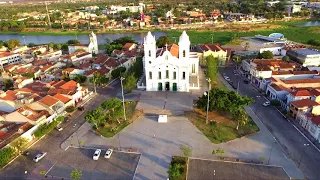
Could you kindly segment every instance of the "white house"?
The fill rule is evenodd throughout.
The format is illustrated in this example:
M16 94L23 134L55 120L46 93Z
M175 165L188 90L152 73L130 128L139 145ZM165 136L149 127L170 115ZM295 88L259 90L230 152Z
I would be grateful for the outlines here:
M189 37L184 30L181 36L180 36L178 45L174 44L169 47L167 46L163 48L157 49L156 46L156 41L155 36L153 36L150 31L144 39L144 53L145 55L143 60L145 77L146 79L146 91L175 91L188 92L190 88L198 89L199 87L198 68L199 60L196 52L190 52L190 42Z
M94 54L92 53L97 54L98 54L98 44L96 34L95 36L94 32L91 32L90 36L89 34L90 41L88 45L83 44L79 44L69 45L68 48L69 54L73 54L76 50L81 49L85 50L85 51Z
M310 134L310 135L314 137L314 139L318 141L320 144L320 116L315 116L309 113L306 113L301 111L297 113L297 115L296 119L302 127L306 129Z

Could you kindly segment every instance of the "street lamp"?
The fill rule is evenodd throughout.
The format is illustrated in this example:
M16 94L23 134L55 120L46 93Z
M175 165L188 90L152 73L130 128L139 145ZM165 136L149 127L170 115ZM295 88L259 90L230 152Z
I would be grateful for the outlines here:
M298 164L298 168L299 168L302 160L303 155L305 152L305 147L309 146L311 144L306 143L308 144L303 144L304 148L303 146L303 153L302 151L301 156Z
M121 84L122 96L123 108L124 114L124 118L126 122L126 117L125 108L124 99L123 86L123 81L125 78L124 77L120 77Z
M209 103L210 95L209 95L211 88L211 79L209 78L207 79L205 80L207 80L209 85L208 92L209 93L204 92L204 95L208 97L207 100L207 105L206 120L206 124L208 124L208 117Z

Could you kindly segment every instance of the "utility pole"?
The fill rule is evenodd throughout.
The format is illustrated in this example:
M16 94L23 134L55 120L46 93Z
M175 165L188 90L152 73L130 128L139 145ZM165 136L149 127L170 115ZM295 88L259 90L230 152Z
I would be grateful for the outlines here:
M48 22L51 29L51 22L48 9L47 5L47 1L45 1L46 9L48 18Z
M120 77L121 84L122 96L123 109L124 113L124 118L126 122L126 115L125 108L124 99L123 86L123 81L125 78L124 77Z
M206 120L206 124L208 124L208 118L209 104L210 96L209 98L210 94L209 96L211 88L211 79L209 78L207 79L205 80L207 80L209 84L208 93L205 93L205 96L206 94L208 98L207 99L207 105Z
M97 93L96 88L96 79L94 74L93 78L93 82L95 94Z

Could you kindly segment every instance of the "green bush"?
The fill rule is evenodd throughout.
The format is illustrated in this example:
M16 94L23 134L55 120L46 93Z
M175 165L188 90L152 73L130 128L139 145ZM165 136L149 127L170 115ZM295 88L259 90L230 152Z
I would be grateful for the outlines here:
M73 106L68 106L67 108L66 106L66 110L65 108L66 112L70 113L74 111L75 109L75 107Z
M124 67L120 67L118 68L113 70L111 73L113 79L117 78L122 74L120 73L124 73L126 70L126 68Z
M64 120L64 117L59 117L57 118L52 122L51 123L42 125L34 132L34 136L38 138L42 137L43 135L47 134L53 130L58 124Z
M7 164L17 155L16 150L15 152L14 148L10 147L7 147L0 150L0 168L4 167Z
M169 179L171 180L186 179L182 177L184 177L186 173L186 158L182 157L173 156L171 163L169 166L168 172L169 176Z

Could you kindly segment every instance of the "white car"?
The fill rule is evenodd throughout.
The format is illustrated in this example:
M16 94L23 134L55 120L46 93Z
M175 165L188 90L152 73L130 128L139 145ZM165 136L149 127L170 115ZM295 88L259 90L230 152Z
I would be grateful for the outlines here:
M42 159L47 155L47 152L43 152L41 153L36 155L33 159L34 162L38 162Z
M267 107L268 105L269 107L270 103L268 100L267 102L263 103L263 106Z
M105 154L104 157L106 158L110 158L113 152L113 149L108 149Z
M58 127L57 125L56 130L61 131L63 130L63 128L59 126Z
M230 78L228 76L224 76L225 80L230 81Z
M98 160L99 158L101 153L101 149L96 149L93 155L93 160Z

